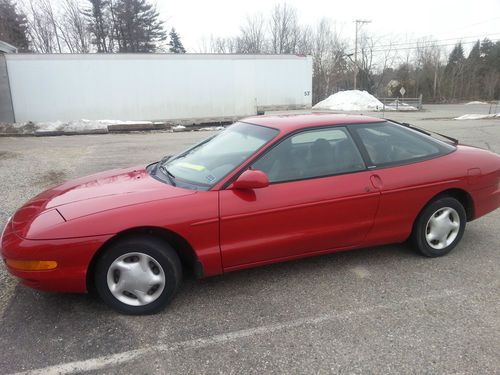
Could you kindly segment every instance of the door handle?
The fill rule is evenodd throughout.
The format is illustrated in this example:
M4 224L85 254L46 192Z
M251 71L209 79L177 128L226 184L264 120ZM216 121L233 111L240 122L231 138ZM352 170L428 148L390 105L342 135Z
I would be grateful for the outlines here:
M383 185L382 180L379 175L375 174L370 176L370 180L372 185L375 189L381 189Z

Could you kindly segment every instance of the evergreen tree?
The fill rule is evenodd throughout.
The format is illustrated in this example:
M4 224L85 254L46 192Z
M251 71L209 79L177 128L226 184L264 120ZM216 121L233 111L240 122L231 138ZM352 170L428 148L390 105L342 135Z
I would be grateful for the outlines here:
M20 52L28 52L29 50L28 28L26 16L16 8L16 5L10 0L0 0L0 40L4 41L17 47Z
M488 99L498 99L500 95L500 42L493 43L490 39L484 39L480 48L482 64L481 65L481 69L483 96Z
M92 36L92 42L96 47L98 53L104 53L113 52L113 36L112 17L111 8L109 0L87 0L91 3L91 7L83 12L88 21L88 28Z
M468 62L473 63L475 63L479 64L481 55L480 50L480 45L481 45L479 41L477 41L472 48L467 58Z
M450 54L448 61L448 66L453 67L454 67L461 63L465 59L464 54L463 46L462 46L461 42L460 42L455 45Z
M173 27L169 33L170 37L170 41L168 45L170 46L169 51L173 53L186 53L186 51L180 39L180 37Z
M445 91L449 99L454 100L463 97L464 95L463 89L464 85L464 81L465 59L463 47L460 41L454 47L451 52L444 73L445 83Z
M494 43L490 40L487 38L485 38L482 42L480 48L480 53L482 58L487 61L489 58L494 47Z
M141 52L143 53L154 52L159 48L159 44L166 40L167 36L163 27L163 23L159 18L159 14L154 5L148 3L147 0L117 0L114 4L113 10L115 31L115 37L118 47L118 52Z
M492 41L486 38L481 44L480 52L483 63L486 68L496 70L500 72L500 42L493 43Z
M477 41L472 48L465 62L466 66L466 74L468 83L465 88L465 97L474 98L479 98L481 89L481 83L480 83L482 63L480 51L480 43L481 42Z

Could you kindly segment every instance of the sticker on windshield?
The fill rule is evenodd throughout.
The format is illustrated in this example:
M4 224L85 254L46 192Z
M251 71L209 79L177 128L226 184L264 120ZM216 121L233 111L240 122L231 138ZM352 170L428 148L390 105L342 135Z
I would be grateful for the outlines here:
M216 177L211 174L210 174L206 176L206 178L209 183L213 182L216 178Z
M202 171L206 168L204 166L200 165L193 164L188 162L181 162L177 164L178 166L198 171Z

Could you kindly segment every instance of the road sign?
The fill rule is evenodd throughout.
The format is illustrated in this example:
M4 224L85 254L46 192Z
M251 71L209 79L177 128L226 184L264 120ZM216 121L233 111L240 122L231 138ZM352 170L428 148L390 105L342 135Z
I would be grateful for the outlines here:
M403 87L402 86L400 90L399 90L402 96L404 96L406 92L405 88Z

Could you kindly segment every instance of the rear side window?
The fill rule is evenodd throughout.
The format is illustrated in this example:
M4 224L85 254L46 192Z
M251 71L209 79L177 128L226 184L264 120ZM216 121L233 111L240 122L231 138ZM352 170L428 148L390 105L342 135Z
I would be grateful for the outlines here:
M261 170L267 174L271 183L300 180L353 172L366 169L363 160L355 144L346 129L342 127L334 127L327 129L318 129L305 131L288 137L255 162L251 168Z
M456 148L425 135L405 127L387 122L383 123L379 123L352 127L358 135L366 150L373 165L380 166L403 163L422 160L451 152Z

